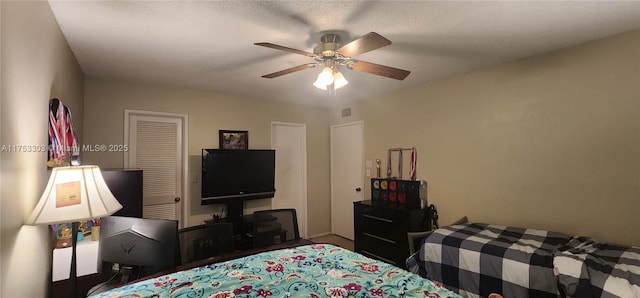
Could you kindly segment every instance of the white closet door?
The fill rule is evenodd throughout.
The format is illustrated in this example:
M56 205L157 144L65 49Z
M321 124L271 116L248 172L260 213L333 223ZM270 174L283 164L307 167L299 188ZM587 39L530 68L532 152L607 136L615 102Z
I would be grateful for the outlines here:
M307 238L307 166L306 161L307 157L306 140L306 125L298 123L272 122L271 132L272 134L272 148L276 150L275 186L276 192L271 204L273 209L288 208L296 208L300 237Z
M143 115L131 113L128 118L129 145L130 149L126 166L143 170L143 218L182 220L182 213L183 201L181 197L183 192L183 163L182 159L183 137L183 118L159 115Z
M331 195L332 233L353 240L354 238L354 227L353 202L363 200L363 195L362 188L364 184L363 168L364 144L364 123L361 121L356 122L331 126L330 133L331 169Z

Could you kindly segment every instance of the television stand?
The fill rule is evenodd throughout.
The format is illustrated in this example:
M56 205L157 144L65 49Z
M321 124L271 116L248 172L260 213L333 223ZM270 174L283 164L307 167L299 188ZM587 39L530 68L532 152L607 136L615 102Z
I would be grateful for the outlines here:
M233 226L234 241L234 245L236 249L249 249L253 247L252 238L250 234L252 231L251 225L252 219L252 215L244 216L243 212L244 208L244 200L238 200L236 201L226 202L227 211L227 215L223 220L227 222L231 222Z
M251 200L273 198L274 192L268 192L264 193L260 193L235 196L229 196L223 199L203 199L202 204L204 205L217 204L226 204L226 217L221 219L217 218L209 220L205 220L205 224L214 223L219 221L230 222L232 223L236 249L248 249L253 248L253 241L251 233L253 233L253 219L252 215L244 215L244 201Z
M231 221L235 223L237 220L241 220L243 215L244 205L244 200L239 200L235 201L225 202L227 209L227 213L226 217L227 221ZM234 227L234 232L235 230L235 225Z

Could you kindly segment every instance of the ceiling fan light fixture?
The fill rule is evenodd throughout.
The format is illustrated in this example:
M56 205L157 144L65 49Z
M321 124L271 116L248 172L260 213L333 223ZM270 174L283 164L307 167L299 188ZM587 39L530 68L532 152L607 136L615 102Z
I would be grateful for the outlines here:
M317 81L312 84L317 88L321 89L322 90L327 90L327 85L323 85L319 84Z
M387 39L375 32L371 32L367 34L349 42L343 46L340 42L340 37L336 34L331 33L325 34L321 37L321 43L314 47L313 53L279 45L266 42L254 43L256 45L305 56L314 60L314 62L300 65L265 75L261 76L264 78L274 78L299 71L318 66L323 66L323 70L318 76L313 85L322 90L329 90L331 94L337 89L343 87L349 83L338 70L338 66L344 66L348 69L376 75L403 81L410 73L410 71L353 59L353 57L390 45L391 41Z
M322 71L318 76L316 81L312 84L316 87L323 90L327 90L327 86L328 86L334 83L334 81L333 70L329 67L324 67Z
M349 83L339 71L336 71L334 74L334 81L333 81L335 90L345 86Z

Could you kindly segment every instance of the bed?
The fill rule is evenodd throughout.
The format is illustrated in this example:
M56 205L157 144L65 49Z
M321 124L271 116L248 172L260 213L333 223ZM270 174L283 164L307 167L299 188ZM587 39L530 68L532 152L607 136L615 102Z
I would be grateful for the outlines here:
M451 290L467 297L488 297L490 293L498 293L505 297L556 297L560 296L585 298L594 297L640 297L640 247L620 246L598 242L589 238L573 236L548 231L474 223L457 225L440 228L423 240L420 250L407 259L407 265L411 271L431 280L442 284Z
M329 244L315 244L286 249L271 251L173 273L141 281L104 292L92 297L268 297L430 297L462 297L438 284L402 269Z
M558 276L558 281L562 292L568 297L579 297L583 298L598 297L640 297L640 247L614 245L600 242L584 237L572 237L570 241L554 252L554 267Z
M476 223L449 226L438 229L423 241L419 251L406 260L410 270L434 281L440 282L453 291L468 297L487 297L492 293L498 293L505 297L558 297L559 291L553 269L553 252L559 247L569 241L570 237L564 234L546 231Z

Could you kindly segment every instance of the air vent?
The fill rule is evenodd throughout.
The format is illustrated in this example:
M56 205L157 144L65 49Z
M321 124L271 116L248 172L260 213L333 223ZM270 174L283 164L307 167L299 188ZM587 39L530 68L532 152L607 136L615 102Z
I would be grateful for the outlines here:
M342 117L347 117L351 116L351 108L344 108L346 109L342 109Z

